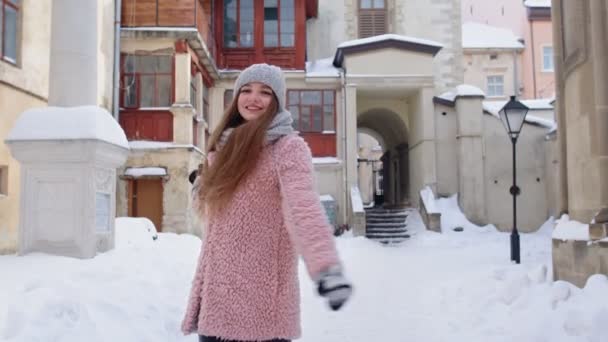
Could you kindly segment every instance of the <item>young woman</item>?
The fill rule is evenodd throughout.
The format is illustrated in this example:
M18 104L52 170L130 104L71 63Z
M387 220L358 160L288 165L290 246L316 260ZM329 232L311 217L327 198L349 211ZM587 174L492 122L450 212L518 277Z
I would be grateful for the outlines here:
M353 288L343 275L330 227L321 206L319 196L314 190L312 158L307 144L293 132L291 114L285 110L285 79L280 68L265 64L256 64L242 71L234 86L234 99L211 138L207 157L200 175L195 181L195 208L206 222L201 251L182 328L183 334L198 333L200 341L287 341L300 337L300 298L298 280L298 255L302 256L309 274L317 284L318 293L327 300L333 310L339 309L350 296Z

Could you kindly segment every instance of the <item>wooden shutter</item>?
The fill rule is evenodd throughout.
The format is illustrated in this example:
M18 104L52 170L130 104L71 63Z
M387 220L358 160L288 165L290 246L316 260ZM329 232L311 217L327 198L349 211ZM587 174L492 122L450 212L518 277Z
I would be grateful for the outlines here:
M384 34L387 32L387 20L386 9L359 9L359 38L364 38Z

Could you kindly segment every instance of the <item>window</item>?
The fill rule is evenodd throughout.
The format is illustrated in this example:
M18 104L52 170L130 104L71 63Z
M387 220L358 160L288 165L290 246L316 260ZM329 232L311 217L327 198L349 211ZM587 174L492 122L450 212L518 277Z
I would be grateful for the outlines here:
M294 120L293 125L295 130L302 132L318 132L335 133L335 92L332 90L290 90L288 93L288 108L292 115Z
M8 166L6 166L0 165L0 196L3 195L8 195Z
M502 76L488 76L487 79L487 95L490 96L503 96L504 94L504 77Z
M233 99L233 95L234 91L231 89L226 89L224 93L224 110L228 109Z
M241 47L245 48L254 46L254 0L224 0L224 46L232 48Z
M202 99L202 103L203 103L202 107L203 117L206 123L208 124L209 122L209 89L204 85L203 84Z
M122 93L121 100L123 108L146 108L171 107L173 99L173 61L172 56L164 55L126 55L123 59L123 73L121 79L121 89Z
M205 121L206 125L204 138L205 144L208 142L210 134L209 127L209 89L205 86L203 84L203 117Z
M384 0L359 0L359 19L358 17L359 38L364 38L383 34L387 33L387 19L386 21L387 13Z
M264 0L264 47L293 47L295 43L295 11L294 0Z
M543 65L542 70L548 72L553 72L554 70L553 50L553 46L545 46L542 48L543 58Z
M19 0L0 0L0 59L13 63L17 63L17 52L19 9Z
M199 107L198 109L197 92L197 74L195 74L191 76L190 89L190 103L194 109L198 112Z

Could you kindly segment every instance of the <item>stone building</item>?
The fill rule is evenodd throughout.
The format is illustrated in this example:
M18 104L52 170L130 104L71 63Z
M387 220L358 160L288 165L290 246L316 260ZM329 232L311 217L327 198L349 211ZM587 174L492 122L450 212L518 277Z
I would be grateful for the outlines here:
M608 141L605 132L608 121L608 67L605 56L608 52L608 2L600 0L589 0L575 1L553 0L555 60L557 83L556 114L558 123L558 129L555 136L559 160L557 208L562 212L568 213L571 219L584 223L590 223L601 209L608 207L608 165L606 161L608 154ZM554 272L556 278L570 281L583 287L588 276L595 273L608 274L608 244L603 233L594 241L564 241L557 239L553 240Z
M122 0L111 6L107 0L99 0L97 13L100 18L97 41L100 45L99 105L112 109L128 138L131 151L126 167L120 169L117 190L117 211L119 216L144 216L150 218L160 231L200 234L191 210L189 174L204 159L207 140L233 95L232 88L239 71L253 63L267 62L281 66L286 73L288 108L294 116L294 127L309 144L314 158L318 192L325 198L334 199L336 225L349 224L357 234L366 234L365 212L361 202L357 133L367 133L380 143L382 189L369 189L382 195L382 206L396 208L419 205L420 190L428 186L439 196L457 193L464 212L476 223L496 223L500 229L510 230L509 212L505 207L508 195L511 161L501 157L510 144L491 108L484 108L485 92L464 86L460 0L357 0L335 1L299 0L183 0L176 4L173 0ZM548 211L546 189L544 139L550 128L529 120L519 144L522 156L520 181L535 191L525 191L522 200L543 208L537 211L524 205L520 213L523 231L535 230L546 219ZM119 40L112 40L114 16L120 20Z
M120 120L131 142L132 154L122 178L119 211L124 215L152 215L163 231L196 232L189 209L190 186L186 176L204 156L206 138L216 125L232 95L232 85L239 70L253 63L266 62L283 66L287 77L289 109L294 115L295 127L309 144L313 153L319 192L336 200L337 224L351 224L360 235L366 230L358 223L365 214L355 203L360 203L357 134L363 131L382 143L382 192L385 206L417 206L420 190L428 185L439 195L458 193L464 212L478 223L496 222L500 229L510 230L510 208L506 209L511 161L500 157L510 145L497 119L484 109L485 94L460 94L456 88L464 82L460 1L380 0L315 1L309 0L255 1L185 1L168 12L165 0L150 1L148 5L127 0L122 3L121 61L122 71ZM552 127L531 121L519 145L526 162L521 161L520 182L531 185L521 200L538 205L539 210L523 206L520 215L525 232L536 229L545 221L550 210L547 198L545 136ZM475 117L475 136L461 136L470 122L467 116ZM151 74L144 70L147 64L155 64Z
M19 115L28 109L47 106L49 102L62 106L97 105L111 112L113 106L114 36L115 2L111 0L88 1L77 6L73 0L0 0L0 7L0 42L0 127L0 253L13 253L17 249L20 203L20 166L10 153L5 141ZM65 39L66 27L63 22L64 18L93 22L84 29ZM57 50L71 49L86 51L86 56L73 59L58 57ZM86 78L88 82L81 82L78 78ZM53 50L51 46L61 48ZM55 66L52 71L49 64Z
M29 108L46 106L48 95L48 62L50 55L50 16L46 15L51 10L50 1L25 0L21 1L0 1L0 17L5 19L4 29L0 29L0 111L1 115L0 122L0 254L16 251L17 231L19 214L20 170L18 163L12 157L7 146L4 141L17 118L22 112ZM28 7L28 11L23 10Z
M519 41L522 46L519 52L513 56L499 55L499 59L503 59L502 68L488 70L489 83L497 85L504 81L503 88L510 89L512 80L516 81L515 90L505 95L515 95L524 99L553 99L555 92L555 83L553 57L554 50L553 43L551 8L551 0L526 0L522 1L504 0L462 0L462 21L464 25L472 23L489 26L489 30L502 29L510 31ZM473 84L489 93L487 86L488 79L482 82ZM490 32L484 30L476 32L476 35L487 36ZM513 57L515 59L513 67L509 66ZM509 59L509 65L504 65L504 59ZM493 60L492 64L500 64L498 60ZM500 34L492 38L500 38Z

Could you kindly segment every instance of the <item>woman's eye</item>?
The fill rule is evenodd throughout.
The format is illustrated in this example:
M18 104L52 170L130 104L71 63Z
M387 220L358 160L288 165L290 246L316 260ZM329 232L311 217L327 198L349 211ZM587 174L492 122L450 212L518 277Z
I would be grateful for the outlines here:
M269 96L272 96L272 92L270 91L262 91L262 94Z
M242 91L240 92L245 93L250 93L251 91L251 89L245 88L240 90Z

